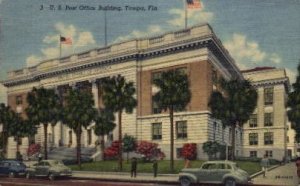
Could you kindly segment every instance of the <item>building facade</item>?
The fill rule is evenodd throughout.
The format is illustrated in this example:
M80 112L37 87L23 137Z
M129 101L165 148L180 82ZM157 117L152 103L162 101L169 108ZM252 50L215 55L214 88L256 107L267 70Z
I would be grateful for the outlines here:
M243 71L244 78L249 79L257 90L258 96L257 107L247 123L243 126L243 156L248 157L262 157L266 155L270 158L281 160L288 155L288 137L287 132L288 120L286 110L287 95L290 89L289 80L284 69L278 69L271 67L261 67Z
M188 75L192 97L185 110L174 114L174 131L175 137L174 150L177 154L176 158L181 158L179 153L184 143L196 143L198 148L198 159L204 159L208 158L202 150L202 144L207 141L217 141L223 144L230 144L230 128L223 128L219 120L212 118L208 103L211 92L218 88L215 80L220 77L227 79L235 77L244 79L231 56L214 33L210 25L204 24L186 29L167 33L163 35L148 38L136 39L81 53L56 59L44 61L35 66L9 72L8 77L3 83L7 88L8 96L8 104L17 112L26 117L24 110L28 105L26 101L27 94L34 87L54 88L60 96L64 96L67 89L72 88L86 89L92 92L96 108L103 107L100 79L120 74L125 77L127 81L132 81L136 87L136 97L138 101L138 105L131 114L124 113L122 119L123 135L127 134L134 136L139 140L145 140L158 143L161 150L169 157L170 147L170 123L168 113L158 108L156 103L152 101L152 96L157 92L157 88L153 85L152 81L159 76L161 72L170 69L176 69L182 71ZM60 146L75 147L75 136L73 131L61 123L57 123L54 127L48 127L49 147L56 148ZM98 137L94 135L92 124L82 133L82 146L87 147L94 147ZM21 153L25 154L30 140L43 145L43 125L38 128L38 134L32 139L25 139L19 140ZM237 157L242 154L242 129L236 128ZM15 157L16 141L10 137L9 142L8 157ZM108 143L118 138L117 128L107 137Z

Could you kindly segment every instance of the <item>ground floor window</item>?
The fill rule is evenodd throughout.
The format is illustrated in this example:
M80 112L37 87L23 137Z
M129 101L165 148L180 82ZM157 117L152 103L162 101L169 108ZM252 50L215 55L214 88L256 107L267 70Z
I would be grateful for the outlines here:
M177 148L176 151L176 158L181 158L183 156L181 154L182 148Z
M187 137L187 121L177 121L176 124L176 129L177 139L186 139Z
M265 155L268 157L273 157L273 155L272 151L268 150L266 152L265 150Z
M257 151L250 151L250 157L257 157Z
M158 140L162 139L162 123L153 123L152 126L152 140Z

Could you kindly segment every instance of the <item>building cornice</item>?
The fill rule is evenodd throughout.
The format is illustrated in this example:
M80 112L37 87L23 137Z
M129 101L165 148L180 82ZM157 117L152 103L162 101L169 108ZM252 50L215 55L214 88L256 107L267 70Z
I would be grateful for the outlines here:
M289 78L287 77L283 78L281 78L266 80L251 82L254 87L256 88L270 86L278 85L283 84L287 92L289 92L290 88L289 83Z
M111 65L123 63L130 61L142 61L146 59L159 57L202 48L208 48L216 57L223 67L224 67L229 71L232 76L238 76L242 78L241 74L235 64L233 60L214 33L211 31L204 35L192 36L185 39L178 39L171 42L162 42L159 40L153 40L159 44L154 43L153 45L149 44L149 46L145 48L136 46L123 52L118 52L114 54L106 55L98 57L92 56L93 51L87 52L83 52L76 55L78 62L68 64L67 62L71 61L71 56L65 57L55 61L58 63L55 67L52 67L45 71L41 70L34 70L26 75L26 74L10 78L1 82L7 87L9 87L32 82L37 82L41 80L57 76L62 74L80 71L97 67L111 66ZM177 38L175 34L190 33L195 27L192 28L173 33L175 38ZM106 52L111 49L108 47L101 49L97 49L98 53L102 51ZM165 35L149 39L148 43L154 39L164 39ZM48 63L45 60L41 65ZM207 29L212 29L209 25ZM131 42L138 42L135 40ZM185 37L185 35L179 37Z

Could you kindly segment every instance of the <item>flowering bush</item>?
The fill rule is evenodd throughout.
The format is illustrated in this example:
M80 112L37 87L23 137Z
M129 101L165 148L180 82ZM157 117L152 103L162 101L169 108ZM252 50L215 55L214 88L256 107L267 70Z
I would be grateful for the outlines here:
M192 160L196 159L197 155L197 145L194 143L188 143L184 144L182 149L181 152L181 156L185 158L186 159Z
M41 147L39 144L31 144L28 148L27 152L28 156L31 156L38 153L39 151L40 153Z
M121 142L117 141L113 141L110 147L106 148L104 151L104 157L107 159L113 159L117 157L119 153L119 143Z
M158 147L157 149L158 145L158 144L145 141L140 141L139 143L138 141L137 147L136 149L137 153L144 155L144 157L148 160L155 159L153 158L162 159L166 156L165 155Z

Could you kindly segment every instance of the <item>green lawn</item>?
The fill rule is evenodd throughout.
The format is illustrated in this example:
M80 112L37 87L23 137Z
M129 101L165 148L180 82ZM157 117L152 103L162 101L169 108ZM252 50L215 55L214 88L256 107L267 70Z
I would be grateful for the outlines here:
M100 162L96 162L86 163L82 164L82 168L81 171L96 171L109 172L113 172L117 171L117 167L118 167L117 161L98 161ZM250 175L257 172L261 170L259 163L255 162L237 161L238 166L249 173ZM160 174L163 173L170 173L169 170L169 161L165 160L163 160L158 162L158 171ZM152 163L145 163L139 162L138 165L138 172L151 173L152 173ZM174 166L175 172L173 173L178 173L184 166L184 161L182 160L178 160L180 161L174 161ZM194 161L191 161L191 167L194 168L200 167L201 165L204 161L198 160ZM124 160L123 167L123 172L129 172L130 170L130 162L128 163ZM80 170L78 166L76 165L70 165L69 167L73 170Z

